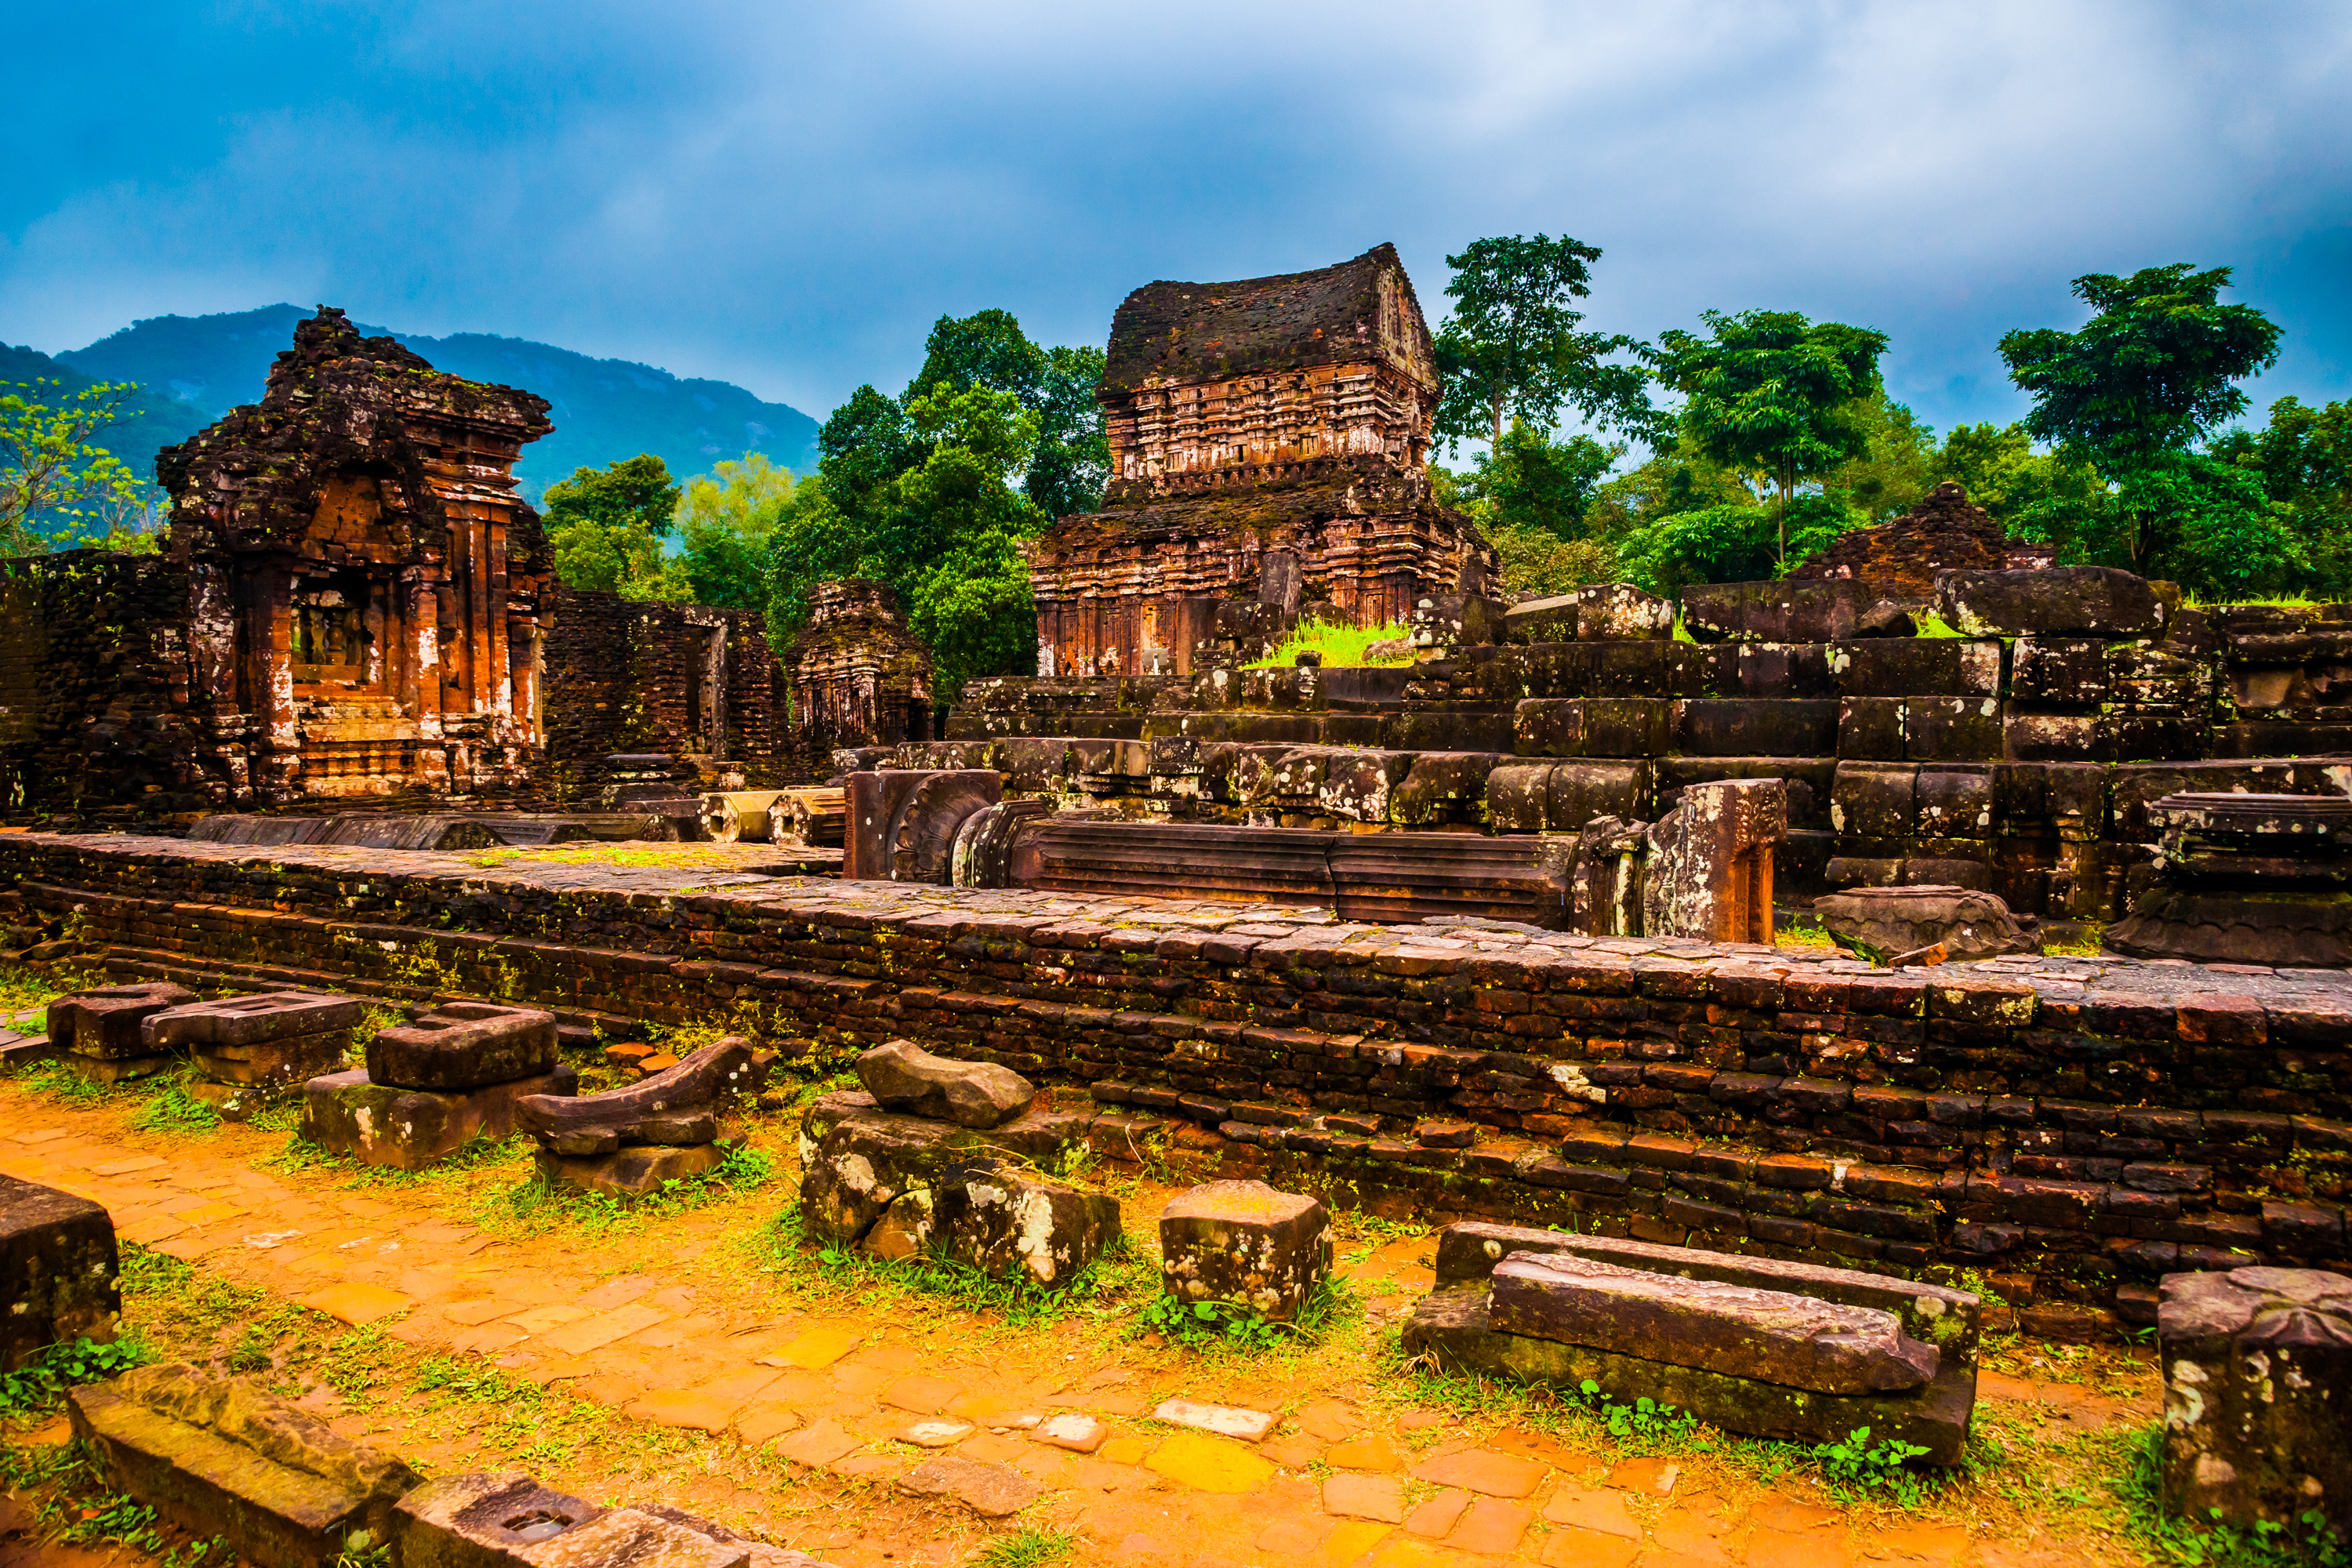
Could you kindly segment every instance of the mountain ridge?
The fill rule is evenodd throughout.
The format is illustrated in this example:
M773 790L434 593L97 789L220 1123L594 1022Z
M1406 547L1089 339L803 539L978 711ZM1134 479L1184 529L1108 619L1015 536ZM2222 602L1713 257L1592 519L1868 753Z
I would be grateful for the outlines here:
M437 338L355 322L367 336L390 335L449 374L522 387L550 400L555 432L526 447L516 471L532 500L579 467L597 467L646 451L656 454L680 477L708 472L714 464L756 449L799 473L815 468L817 420L786 405L768 403L732 383L683 377L639 362L598 358L533 340L468 331ZM143 318L83 348L48 355L0 344L0 382L53 376L71 390L97 380L139 384L135 416L96 438L144 478L152 478L154 452L209 425L234 406L259 401L270 363L291 343L294 324L312 312L283 303L239 312Z

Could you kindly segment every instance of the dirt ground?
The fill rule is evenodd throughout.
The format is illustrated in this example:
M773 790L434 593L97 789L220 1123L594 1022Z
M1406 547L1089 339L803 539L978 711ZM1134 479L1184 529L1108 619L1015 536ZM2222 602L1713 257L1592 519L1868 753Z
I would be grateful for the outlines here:
M1619 1422L1526 1390L1443 1378L1399 1362L1395 1324L1432 1280L1430 1228L1340 1214L1341 1302L1317 1342L1198 1349L1163 1342L1141 1316L1157 1289L1156 1215L1178 1184L1208 1173L1156 1169L1157 1181L1097 1172L1122 1199L1132 1248L1054 1309L938 1285L803 1242L789 1216L797 1182L792 1111L761 1114L730 1184L637 1208L545 1201L520 1149L414 1177L320 1160L286 1130L204 1125L168 1096L116 1094L80 1104L24 1078L0 1081L0 1170L104 1202L127 1248L125 1320L155 1352L251 1373L429 1473L512 1468L598 1502L665 1501L839 1564L1044 1563L1658 1565L2075 1564L2141 1561L2147 1543L2123 1479L2159 1402L2146 1354L1991 1341L1969 1470L1909 1489L1826 1486L1811 1455L1666 1422ZM902 1495L892 1483L928 1455L916 1436L1024 1471L1046 1489L1019 1517L998 1521ZM133 1562L130 1548L45 1546L31 1495L0 1503L0 1563ZM1147 1414L1171 1395L1274 1413L1281 1424L1257 1446L1173 1429ZM1101 1418L1111 1437L1094 1454L1067 1453L1028 1436L1038 1419L1074 1410ZM17 1457L68 1437L61 1418L5 1433Z

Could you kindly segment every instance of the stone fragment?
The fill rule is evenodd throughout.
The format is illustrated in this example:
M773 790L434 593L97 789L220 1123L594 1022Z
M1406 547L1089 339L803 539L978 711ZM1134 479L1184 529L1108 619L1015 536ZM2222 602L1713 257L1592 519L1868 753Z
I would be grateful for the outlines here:
M731 1145L707 1142L683 1146L630 1145L604 1155L565 1156L542 1147L535 1152L537 1173L552 1185L618 1198L638 1198L661 1190L667 1183L703 1176L721 1166Z
M1155 1419L1219 1436L1254 1443L1260 1441L1273 1430L1278 1417L1267 1413L1238 1407L1213 1405L1183 1399L1172 1399L1160 1403L1151 1413Z
M1067 1413L1048 1417L1029 1431L1032 1440L1081 1454L1094 1454L1109 1436L1108 1428L1097 1417L1080 1413Z
M731 1537L723 1541L652 1509L620 1508L609 1510L544 1540L520 1548L514 1555L529 1568L751 1568L751 1544Z
M1541 1464L1523 1457L1475 1447L1435 1456L1413 1467L1410 1473L1414 1479L1436 1486L1458 1488L1487 1496L1513 1499L1528 1497L1543 1480L1547 1468Z
M121 1490L199 1539L218 1536L238 1555L262 1568L322 1568L336 1562L349 1535L364 1529L376 1542L385 1539L395 1500L419 1484L415 1473L396 1458L343 1437L314 1416L241 1379L223 1377L182 1363L139 1368L111 1383L74 1389L68 1397L75 1434L96 1447Z
M89 1200L0 1173L0 1372L16 1370L41 1348L86 1337L101 1342L112 1339L120 1309L118 1251L113 1225L107 1209Z
M757 1089L755 1051L748 1039L730 1035L635 1083L588 1096L528 1096L517 1100L517 1125L536 1136L543 1154L552 1157L600 1157L634 1146L656 1145L681 1148L708 1145L718 1136L718 1112L726 1105Z
M1325 1511L1335 1516L1398 1523L1404 1518L1404 1496L1402 1479L1392 1475L1342 1474L1332 1476L1323 1483L1322 1501Z
M926 1420L909 1424L896 1434L898 1439L922 1447L937 1449L950 1447L971 1436L974 1428L969 1424L947 1420Z
M1663 1275L1570 1255L1518 1255L1499 1262L1493 1273L1490 1325L1497 1331L1729 1373L1822 1393L1853 1394L1916 1388L1935 1376L1938 1351L1905 1336L1895 1315L1875 1309L1850 1307L1790 1293Z
M58 998L47 1005L47 1031L50 1045L57 1052L107 1061L134 1060L163 1054L162 1048L147 1045L142 1037L142 1023L154 1015L197 1000L193 992L167 982L93 988Z
M2120 569L2079 566L2032 571L1951 571L1937 573L1936 588L1939 616L1966 637L2084 634L2116 639L2159 633L2165 626L2166 608L2147 581Z
M1035 1087L1018 1074L995 1063L958 1061L934 1056L901 1038L873 1048L860 1055L856 1067L860 1082L883 1109L981 1129L993 1128L1026 1113L1036 1098Z
M922 1255L928 1249L932 1232L932 1194L927 1190L915 1190L898 1195L866 1236L862 1245L866 1251L887 1261L895 1261Z
M1120 1211L1117 1199L1045 1179L1007 1162L979 1162L948 1171L935 1193L935 1232L944 1256L992 1276L1046 1287L1066 1285L1121 1236Z
M181 1004L146 1017L141 1026L142 1038L149 1050L185 1047L216 1054L293 1037L312 1037L339 1031L346 1033L362 1021L368 1005L358 998L339 994L291 991L239 995Z
M2259 1521L2301 1529L2303 1514L2318 1510L2338 1532L2352 1529L2352 1413L2344 1394L2352 1384L2352 1278L2323 1271L2258 1267L2164 1277L2158 1311L2158 1340L2166 1394L2162 1481L2167 1506L2200 1522L2213 1515L2245 1528Z
M497 1142L515 1130L515 1102L525 1095L569 1095L576 1089L577 1073L561 1065L544 1075L461 1090L434 1091L374 1083L363 1068L312 1079L305 1086L300 1136L331 1152L350 1154L363 1163L415 1171L476 1141Z
M1812 908L1835 942L1877 961L1937 945L1950 962L1968 962L2010 952L2039 952L2040 940L2020 927L2004 901L1995 894L1947 886L1916 885L1895 887L1857 888L1817 898Z
M1332 1262L1332 1238L1328 1212L1318 1199L1280 1192L1260 1181L1229 1180L1197 1185L1169 1202L1160 1224L1163 1279L1167 1292L1185 1301L1233 1301L1269 1320L1290 1321L1328 1278Z
M1732 942L1773 943L1773 852L1788 833L1787 786L1780 779L1734 779L1692 784L1685 789L1680 804L1649 828L1642 889L1643 934Z
M446 1003L407 1023L380 1031L364 1048L369 1080L380 1086L432 1090L459 1090L542 1076L556 1068L558 1047L555 1018L547 1011L463 1001Z
M435 1478L404 1495L394 1507L390 1527L393 1550L404 1568L507 1568L531 1561L524 1552L602 1516L606 1510L594 1503L553 1490L520 1472L469 1472Z
M912 1496L951 1499L963 1504L983 1518L1003 1518L1017 1512L1041 1497L1043 1489L1033 1479L1005 1466L942 1454L922 1463L898 1480L899 1488Z

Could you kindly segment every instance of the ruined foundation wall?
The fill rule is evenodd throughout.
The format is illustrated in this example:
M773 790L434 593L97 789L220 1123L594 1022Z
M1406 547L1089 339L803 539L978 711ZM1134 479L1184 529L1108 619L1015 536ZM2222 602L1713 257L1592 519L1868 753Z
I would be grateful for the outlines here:
M336 864L326 852L286 849L268 860L147 839L0 838L0 867L37 916L79 918L124 972L337 984L406 997L433 986L552 1006L585 1022L735 1020L769 1034L850 1047L903 1036L950 1056L987 1058L1190 1125L1239 1169L1323 1182L1362 1200L1894 1269L1986 1268L2013 1301L2040 1303L2042 1332L2100 1332L2150 1306L2161 1273L2260 1262L2343 1268L2352 1158L2352 994L2342 984L2107 963L2026 980L1995 964L1856 974L1767 950L1600 944L1569 936L1246 922L1203 931L1132 902L1089 920L1075 900L783 880L717 893L656 897L499 880L462 866L429 876ZM1414 1133L1428 1120L1471 1123L1481 1136L1471 1148L1428 1147Z
M159 556L80 550L0 563L0 821L26 825L61 816L126 826L140 818L210 809L227 798L235 784L235 760L210 744L189 710L188 573Z

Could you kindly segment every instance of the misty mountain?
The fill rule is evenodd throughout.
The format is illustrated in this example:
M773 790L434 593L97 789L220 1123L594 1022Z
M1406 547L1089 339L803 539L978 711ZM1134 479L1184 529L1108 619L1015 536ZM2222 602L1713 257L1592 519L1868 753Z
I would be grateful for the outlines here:
M659 456L681 479L755 449L799 473L814 469L817 422L789 405L767 403L731 383L678 377L641 363L593 358L553 345L476 332L436 338L355 322L365 335L393 335L443 372L524 388L550 400L554 433L525 447L517 472L532 499L581 466L599 466L646 451ZM269 365L290 344L295 323L311 312L281 303L253 310L198 317L165 316L142 320L87 347L49 357L0 344L0 382L51 377L75 387L97 381L137 383L142 389L135 417L98 438L142 476L152 476L154 453L262 395Z

